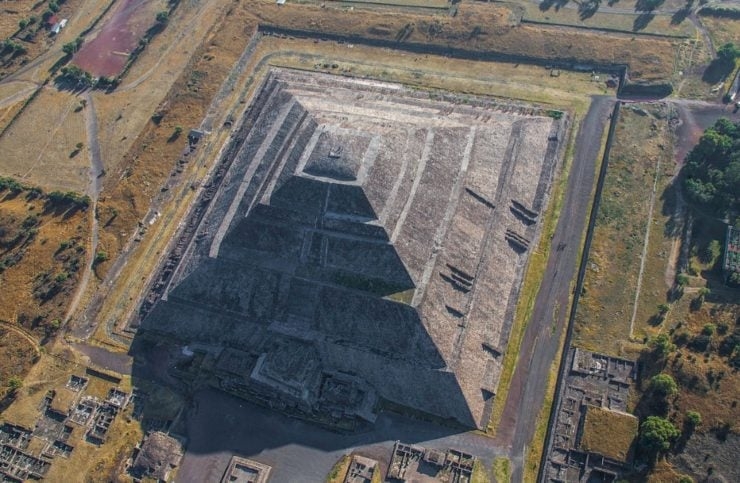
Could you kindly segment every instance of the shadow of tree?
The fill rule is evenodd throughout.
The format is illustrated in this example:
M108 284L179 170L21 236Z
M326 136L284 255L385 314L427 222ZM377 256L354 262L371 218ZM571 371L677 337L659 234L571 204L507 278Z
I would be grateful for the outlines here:
M554 7L555 11L558 11L566 5L570 0L543 0L539 5L539 10L544 12L549 10L550 8Z
M635 12L651 12L663 4L665 0L637 0L635 7Z
M710 63L705 70L702 76L702 80L707 83L715 84L726 78L732 71L734 67L732 63L724 61L723 59L717 58Z
M671 18L671 25L678 25L684 21L689 15L691 11L689 5L679 10L674 13Z
M601 0L586 0L580 4L578 8L579 16L581 20L585 20L593 16L599 9Z
M633 25L633 31L637 32L638 31L645 29L654 18L656 16L651 12L645 12L638 15L635 19Z

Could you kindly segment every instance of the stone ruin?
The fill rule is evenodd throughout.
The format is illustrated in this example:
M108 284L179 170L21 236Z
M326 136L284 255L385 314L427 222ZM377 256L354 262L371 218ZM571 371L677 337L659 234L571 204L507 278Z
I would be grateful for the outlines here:
M488 421L528 254L538 241L540 212L544 211L569 120L528 105L499 104L492 100L416 91L398 85L273 68L227 144L174 246L130 328L177 338L183 342L218 343L248 354L240 383L265 388L316 409L355 394L372 395L442 418L454 419L469 427L484 428ZM325 400L327 374L334 378L333 395ZM345 383L348 394L336 393Z

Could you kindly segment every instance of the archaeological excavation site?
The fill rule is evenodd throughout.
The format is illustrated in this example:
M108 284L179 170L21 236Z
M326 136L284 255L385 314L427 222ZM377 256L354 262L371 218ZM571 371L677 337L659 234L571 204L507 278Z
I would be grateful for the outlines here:
M187 222L128 330L172 337L184 343L225 346L214 366L222 389L321 421L373 421L379 402L385 401L470 427L484 428L489 420L527 257L539 234L539 216L545 207L568 127L567 113L442 92L416 91L400 85L273 68L225 147Z

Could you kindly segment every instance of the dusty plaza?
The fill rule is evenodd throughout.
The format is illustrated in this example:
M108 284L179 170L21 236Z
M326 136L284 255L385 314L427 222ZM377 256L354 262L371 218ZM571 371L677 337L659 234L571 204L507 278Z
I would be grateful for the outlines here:
M614 2L347 1L235 0L15 0L13 8L0 5L0 291L0 481L118 481L294 483L732 481L740 477L732 456L740 450L740 332L739 197L733 195L740 117L740 2L628 1Z

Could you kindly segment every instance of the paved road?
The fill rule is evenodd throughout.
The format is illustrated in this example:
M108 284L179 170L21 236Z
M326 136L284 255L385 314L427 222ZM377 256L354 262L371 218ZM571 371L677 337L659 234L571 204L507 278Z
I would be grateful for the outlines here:
M560 339L566 322L571 283L575 276L579 254L580 243L585 229L588 211L592 202L591 193L596 174L596 161L600 150L602 136L615 100L605 96L594 97L590 110L582 122L576 142L576 149L562 210L551 244L551 251L546 270L522 344L516 370L514 374L496 439L497 445L509 447L513 466L513 481L521 481L525 449L534 433L536 419L543 403L549 372L558 351Z

